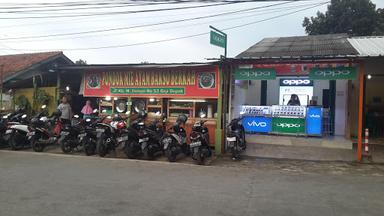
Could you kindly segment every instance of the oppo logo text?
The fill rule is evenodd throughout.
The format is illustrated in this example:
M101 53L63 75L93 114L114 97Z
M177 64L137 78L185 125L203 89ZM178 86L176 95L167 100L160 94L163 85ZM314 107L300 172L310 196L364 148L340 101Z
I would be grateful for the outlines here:
M302 126L299 124L295 124L283 123L279 123L277 124L276 125L276 126L284 128L299 128Z
M311 81L309 80L283 80L283 84L288 85L309 85Z
M314 73L318 76L329 77L346 76L350 75L351 72L348 70L332 70L326 71L328 70L321 71L321 70Z
M267 71L249 71L245 72L241 72L241 76L254 77L267 76L271 76L271 73Z

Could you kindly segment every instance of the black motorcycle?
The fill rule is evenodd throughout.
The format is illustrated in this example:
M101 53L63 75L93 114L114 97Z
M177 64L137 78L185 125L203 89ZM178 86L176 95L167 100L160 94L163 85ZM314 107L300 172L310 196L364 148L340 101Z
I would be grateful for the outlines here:
M70 153L76 151L83 150L87 156L94 155L96 151L96 126L102 119L100 120L97 118L98 114L98 110L94 110L90 117L86 119L80 120L78 115L75 115L72 121L72 125L65 125L62 129L60 138L58 142L61 148L64 153Z
M24 147L25 140L21 139L16 140L18 141L17 143L13 142L16 145L10 145L11 138L15 132L11 127L18 125L25 125L28 123L28 119L24 109L20 108L15 111L2 116L0 120L0 146L2 147L6 147L11 146L12 149L20 148ZM20 136L14 136L17 138L25 138L26 133L21 133ZM17 127L18 129L21 127Z
M164 124L166 120L164 116L159 119L156 119L150 123L148 127L144 124L145 119L147 115L144 111L140 111L138 115L138 119L132 123L128 130L129 130L129 138L127 144L124 149L124 151L128 158L132 159L142 157L146 159L153 160L157 156L162 154L163 150L162 146L160 141L163 136L164 132L163 127L164 129ZM162 123L160 127L160 120Z
M161 143L163 146L165 153L167 157L170 162L175 162L177 158L180 154L189 155L190 151L189 147L186 142L186 132L183 126L187 122L188 118L186 115L180 115L177 119L175 124L168 130L166 135L161 139Z
M190 135L190 147L192 159L196 161L201 165L205 164L205 160L212 155L212 152L209 145L209 139L208 128L203 124L207 121L205 120L198 120L200 121L196 121L192 129L192 131Z
M242 118L234 118L227 127L228 128L226 137L227 147L231 153L232 159L236 160L240 159L240 153L246 149L245 132L243 125L241 123Z
M128 131L126 127L126 118L121 117L118 113L112 120L113 121L109 124L103 123L97 123L96 129L97 135L96 149L100 157L104 157L111 152L115 152L116 148L119 146L125 146L128 139Z

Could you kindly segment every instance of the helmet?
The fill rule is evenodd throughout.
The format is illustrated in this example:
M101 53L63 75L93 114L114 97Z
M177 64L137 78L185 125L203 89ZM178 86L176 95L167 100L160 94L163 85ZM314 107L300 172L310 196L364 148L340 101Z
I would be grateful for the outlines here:
M126 126L125 122L121 121L117 123L116 128L118 129L122 129L126 127Z
M180 114L182 115L179 115L176 121L177 123L181 123L185 124L187 122L188 118L185 114Z

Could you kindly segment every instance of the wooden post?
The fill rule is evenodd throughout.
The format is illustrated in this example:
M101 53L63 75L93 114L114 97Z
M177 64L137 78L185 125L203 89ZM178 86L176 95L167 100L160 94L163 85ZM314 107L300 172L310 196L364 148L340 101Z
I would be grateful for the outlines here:
M3 81L4 83L3 77L4 79L3 69L4 65L0 65L1 69L0 74L1 72L0 77L1 86L0 93L0 108L2 112L3 109Z
M359 91L358 110L358 136L357 155L357 160L360 161L362 160L362 142L363 124L363 120L364 92L364 81L365 71L365 67L364 63L360 63L359 72Z
M222 96L223 74L222 68L219 68L219 76L218 91L217 110L217 126L215 132L215 151L216 155L220 155L222 152L222 118L223 120L222 112L223 100Z

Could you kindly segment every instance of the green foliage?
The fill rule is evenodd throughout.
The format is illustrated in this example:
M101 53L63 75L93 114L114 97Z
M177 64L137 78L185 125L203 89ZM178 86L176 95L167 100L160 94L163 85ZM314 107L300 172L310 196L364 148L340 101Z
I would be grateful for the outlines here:
M377 34L377 27L383 24L383 19L379 19L379 11L383 11L380 9L376 12L376 5L371 2L371 0L332 0L325 13L317 12L316 17L304 17L303 25L307 34L312 35L324 34L347 33L352 36L367 36Z
M50 95L43 90L39 89L36 89L35 96L35 101L40 105L48 105L49 103L53 98L54 97Z
M76 61L75 64L78 65L87 65L87 62L84 60L80 59Z
M32 109L31 106L30 102L29 102L28 98L23 95L21 95L15 100L15 104L20 108L24 108L28 114L29 113L30 113Z

